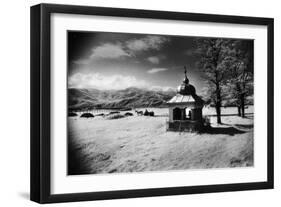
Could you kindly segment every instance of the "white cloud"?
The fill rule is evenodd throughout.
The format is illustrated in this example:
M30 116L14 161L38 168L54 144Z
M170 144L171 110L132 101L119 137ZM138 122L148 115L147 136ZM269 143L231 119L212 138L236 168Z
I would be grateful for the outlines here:
M127 57L131 56L129 53L124 50L123 46L119 43L115 44L110 43L106 43L104 44L96 47L92 49L92 51L91 55L87 58L83 58L73 61L76 64L82 65L86 65L90 63L91 61L91 60L103 58L106 59L117 59L123 57Z
M166 58L166 56L162 54L155 56L151 56L146 59L153 64L159 64L160 62L160 60L162 60Z
M147 73L154 74L155 73L162 72L168 70L167 68L153 68L149 70L148 69Z
M148 36L138 39L133 39L126 41L122 43L121 42L115 43L105 43L99 46L93 48L89 57L83 58L73 61L75 64L84 65L88 64L94 59L101 59L99 58L108 59L117 59L123 57L129 57L134 56L134 53L144 51L151 50L149 49L155 50L159 50L163 45L165 43L169 41L169 38L161 36L152 35L148 35ZM156 59L152 60L152 61L156 62L157 60Z
M129 87L148 88L149 86L147 82L142 80L138 80L133 76L128 76L116 75L106 76L98 73L88 74L77 73L70 76L68 81L71 88L93 88L103 90L109 90L113 89L118 90L125 89Z
M107 43L97 47L96 46L93 50L92 48L92 53L90 57L91 58L113 58L111 59L119 58L125 56L130 56L130 54L124 50L121 44L115 44Z
M155 64L159 64L160 61L159 58L155 56L150 56L152 57L148 57L147 60L152 63Z
M126 47L130 49L132 51L138 52L139 51L145 51L150 49L159 50L165 42L166 42L170 40L166 37L160 36L150 35L140 39L136 39L130 40L126 42Z

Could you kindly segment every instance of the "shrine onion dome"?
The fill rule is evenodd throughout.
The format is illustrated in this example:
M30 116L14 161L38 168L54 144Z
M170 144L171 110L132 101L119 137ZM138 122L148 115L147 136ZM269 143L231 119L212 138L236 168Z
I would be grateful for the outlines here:
M182 83L183 84L179 85L177 89L177 93L183 95L195 95L196 93L195 87L193 85L189 84L189 80L186 75L186 69L185 71L185 78Z

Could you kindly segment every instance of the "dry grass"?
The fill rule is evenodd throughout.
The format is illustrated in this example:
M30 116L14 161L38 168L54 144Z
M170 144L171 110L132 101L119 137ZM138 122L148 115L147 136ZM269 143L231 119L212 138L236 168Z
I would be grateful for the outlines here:
M186 132L182 133L176 132L167 132L165 123L166 119L167 109L154 109L156 117L138 116L123 117L122 119L114 119L110 120L100 117L96 117L93 119L83 119L76 117L69 117L69 174L107 173L126 172L160 171L165 170L200 169L211 168L221 168L253 166L253 119L252 108L249 108L247 118L241 118L233 115L234 109L224 109L224 113L228 115L222 117L223 124L219 125L215 124L216 117L211 116L211 124L214 131L199 134ZM213 114L212 109L205 109L204 113Z

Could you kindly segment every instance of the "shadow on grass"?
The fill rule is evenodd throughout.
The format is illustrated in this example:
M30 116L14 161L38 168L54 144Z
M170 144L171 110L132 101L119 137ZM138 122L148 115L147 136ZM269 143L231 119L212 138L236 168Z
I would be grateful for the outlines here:
M202 133L213 134L224 134L234 136L232 135L238 134L242 134L247 132L238 129L234 127L206 127L202 132Z
M230 116L238 116L237 113L235 114L221 114L221 117ZM247 116L243 118L246 118L251 117L255 114L253 113L245 113L245 116ZM214 114L210 114L212 115L207 115L211 117L215 117L218 115Z
M243 129L251 129L255 126L252 124L235 124L235 126Z
M253 121L254 115L255 114L249 114L244 117L246 119L252 119Z

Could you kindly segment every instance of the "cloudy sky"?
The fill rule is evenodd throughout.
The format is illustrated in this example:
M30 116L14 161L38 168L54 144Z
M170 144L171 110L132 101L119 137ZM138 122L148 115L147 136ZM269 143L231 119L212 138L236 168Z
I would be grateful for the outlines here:
M195 67L196 58L191 52L194 47L194 38L190 37L174 36L167 36L143 34L110 33L100 32L86 32L68 31L68 83L70 88L93 88L106 90L117 89L124 89L130 87L135 87L153 89L163 89L176 88L182 81L184 77L184 66L187 66L187 73L190 83L194 85L199 93L204 86L204 81L201 77L202 75L199 70Z

